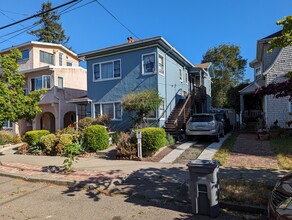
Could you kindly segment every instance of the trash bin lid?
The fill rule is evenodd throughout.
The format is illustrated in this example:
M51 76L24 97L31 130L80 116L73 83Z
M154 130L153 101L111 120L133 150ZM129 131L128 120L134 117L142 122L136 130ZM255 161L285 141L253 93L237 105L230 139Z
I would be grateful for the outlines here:
M195 159L197 160L192 160L188 162L187 166L190 167L202 167L207 168L214 169L218 167L219 167L219 162L215 160L205 160Z

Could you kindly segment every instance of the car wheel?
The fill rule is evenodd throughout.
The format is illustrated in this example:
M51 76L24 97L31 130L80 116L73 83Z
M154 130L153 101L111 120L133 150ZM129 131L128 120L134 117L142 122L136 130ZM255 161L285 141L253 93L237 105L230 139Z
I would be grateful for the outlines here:
M186 135L186 139L190 141L194 138L193 137L189 135Z
M218 142L220 141L220 134L219 131L215 137L215 141Z
M220 137L224 137L225 133L223 128L222 131L220 135Z

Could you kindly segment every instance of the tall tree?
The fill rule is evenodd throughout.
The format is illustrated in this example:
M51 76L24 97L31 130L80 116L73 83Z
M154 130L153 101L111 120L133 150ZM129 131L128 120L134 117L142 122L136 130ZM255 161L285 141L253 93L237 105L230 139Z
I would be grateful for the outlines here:
M133 92L123 97L122 102L123 109L129 112L135 112L134 122L134 126L136 126L140 127L143 121L143 118L148 116L146 115L148 115L150 111L156 111L162 100L161 96L160 98L156 90L145 90L141 92Z
M246 87L249 83L245 82L233 87L233 86L228 89L227 94L228 107L232 108L237 112L235 113L240 113L240 90L241 90Z
M203 58L202 62L212 62L214 69L215 77L212 81L212 105L215 107L223 107L227 105L227 99L226 92L231 86L235 86L239 84L239 83L243 81L246 64L247 60L242 58L240 54L240 48L235 45L229 45L223 44L216 47L212 48L207 51Z
M55 43L65 45L67 44L70 38L66 36L61 24L57 22L60 20L60 14L59 16L57 12L58 11L54 10L47 12L47 11L52 9L52 5L50 1L42 3L42 7L41 12L44 12L39 16L40 20L34 23L38 25L42 24L40 25L42 26L38 29L30 31L29 34L30 34L37 37L38 38L37 40L42 42Z
M3 71L0 75L0 127L1 129L5 120L9 120L14 123L20 119L30 120L34 118L38 112L42 111L39 106L40 97L45 91L43 90L31 92L26 97L23 87L25 83L24 75L18 73L18 65L17 61L21 56L21 52L17 49L13 49L9 54L0 55L0 69Z
M269 49L269 53L270 52L275 48L279 48L288 46L292 46L292 16L285 16L284 19L282 19L276 22L277 25L282 25L283 27L282 31L282 35L278 37L273 38L269 43L271 45Z

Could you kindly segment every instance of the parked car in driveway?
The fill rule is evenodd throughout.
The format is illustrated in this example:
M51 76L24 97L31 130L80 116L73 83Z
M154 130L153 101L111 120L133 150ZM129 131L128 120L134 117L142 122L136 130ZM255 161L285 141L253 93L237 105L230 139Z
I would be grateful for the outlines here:
M224 130L222 121L219 118L216 114L210 113L201 113L199 114L195 114L190 118L186 124L186 129L185 133L187 138L190 139L193 137L205 136L209 136L213 137L217 141L219 141L220 137L224 137Z
M225 134L229 132L230 130L230 121L229 119L224 112L220 113L216 113L216 115L219 119L220 120L221 120L223 124L224 132Z
M273 219L282 220L292 219L292 172L290 172L290 173L281 178L276 184L271 194L269 201L268 207L269 215L269 219Z

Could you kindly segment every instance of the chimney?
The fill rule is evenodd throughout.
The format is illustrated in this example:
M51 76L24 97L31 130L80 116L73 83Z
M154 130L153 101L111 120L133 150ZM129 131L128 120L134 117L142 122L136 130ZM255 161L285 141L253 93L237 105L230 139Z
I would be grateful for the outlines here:
M127 37L128 43L133 43L134 41L135 40L131 37L129 37L128 38Z

